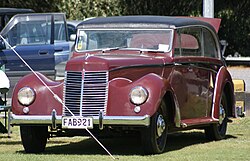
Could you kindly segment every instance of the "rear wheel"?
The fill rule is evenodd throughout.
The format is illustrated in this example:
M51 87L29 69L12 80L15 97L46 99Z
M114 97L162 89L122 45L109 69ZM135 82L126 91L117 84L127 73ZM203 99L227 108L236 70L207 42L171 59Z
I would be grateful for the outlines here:
M20 130L22 142L24 148L26 153L40 153L44 151L47 142L48 134L48 127L46 126L20 126Z
M220 100L219 115L219 122L217 124L213 124L208 127L205 128L205 134L207 139L210 140L220 140L225 138L227 129L228 115L228 109L226 97L225 93L223 91L223 93Z
M151 119L149 127L144 129L142 132L142 142L145 154L155 154L164 152L166 144L167 138L167 121L166 106L164 102L162 100L162 102L159 109L158 110L153 116Z

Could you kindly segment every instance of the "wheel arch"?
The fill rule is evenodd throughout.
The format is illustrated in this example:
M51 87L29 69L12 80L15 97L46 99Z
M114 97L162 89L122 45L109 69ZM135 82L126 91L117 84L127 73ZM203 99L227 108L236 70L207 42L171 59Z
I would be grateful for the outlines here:
M234 90L233 89L232 85L228 82L227 82L224 87L223 91L226 95L226 97L228 108L227 106L228 110L228 116L231 117L235 117L235 104L234 93L230 92Z
M167 120L170 125L171 126L180 127L180 116L179 107L177 103L176 98L172 91L171 90L167 90L169 91L166 91L165 95L164 95L162 100L164 101L167 107L166 111L168 120Z
M218 120L219 114L219 106L221 97L223 92L224 92L226 96L227 102L229 109L228 116L235 116L235 104L234 106L235 101L234 92L234 88L231 76L229 72L227 71L226 67L222 66L219 70L216 77L214 93L213 98L212 117L214 120Z

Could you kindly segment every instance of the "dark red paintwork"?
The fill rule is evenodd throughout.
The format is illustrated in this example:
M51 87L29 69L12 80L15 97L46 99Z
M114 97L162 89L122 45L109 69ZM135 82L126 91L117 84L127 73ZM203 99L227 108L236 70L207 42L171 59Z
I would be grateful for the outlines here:
M168 93L171 95L174 102L173 119L175 125L180 128L180 123L184 123L190 125L196 125L209 123L218 121L219 113L219 106L221 95L223 90L227 92L229 111L229 116L234 116L234 104L233 85L231 77L225 66L221 58L193 57L174 57L174 50L167 53L148 52L146 51L142 52L135 50L113 50L104 52L100 51L74 52L72 59L67 62L66 71L98 71L102 70L109 71L109 87L107 108L106 116L142 116L147 115L151 116L156 112L163 97ZM29 105L30 111L27 115L51 115L52 110L56 109L58 115L62 115L62 105L52 97L54 96L49 91L32 73L22 78L16 86L13 94L12 105L12 110L15 115L25 115L22 111L23 107L17 100L17 94L20 88L27 86L32 87L36 93L36 98L33 104ZM138 114L134 112L135 105L131 103L129 96L130 91L133 87L141 85L148 90L149 96L147 100L144 104L140 105L141 110ZM56 94L63 100L63 82L52 81L41 74L38 74L41 78L52 90ZM171 47L174 49L176 44Z
M15 87L15 89L19 89L25 87L25 86L32 87L35 91L36 95L36 99L35 100L31 106L29 106L30 110L29 115L50 115L53 109L56 109L59 115L63 114L62 113L62 106L58 101L53 98L53 94L42 84L34 74L30 74L20 79L18 84ZM46 85L61 98L62 98L63 94L63 84L62 82L58 82L52 81L43 75L39 73L37 73L39 77L43 80ZM17 90L14 90L13 96L12 107L16 107L12 109L13 113L20 115L24 114L22 110L24 106L21 105L17 100Z
M73 59L67 63L66 70L79 71L86 70L90 71L101 70L110 70L109 93L108 98L107 115L114 116L122 116L145 115L147 114L152 116L157 109L162 98L167 91L174 93L177 98L180 110L181 110L181 118L190 120L194 116L194 112L196 112L195 117L211 117L218 118L218 105L221 94L221 90L228 82L232 87L231 78L225 67L221 68L222 64L219 60L215 59L208 60L212 64L207 64L207 66L214 70L218 70L217 79L213 78L216 84L215 99L214 104L212 101L212 95L213 91L211 91L211 97L203 98L203 102L207 98L209 102L206 107L203 106L198 109L191 110L193 105L187 103L195 103L202 100L194 98L187 89L194 84L204 85L208 87L209 78L207 73L195 69L191 69L199 76L204 78L204 80L200 82L198 78L192 79L195 75L187 76L185 81L180 74L188 73L190 69L176 66L172 63L187 62L205 62L209 59L201 58L180 58L172 59L168 57L164 58L164 57L157 58L150 53L146 53L144 56L132 55L120 55L110 53L108 56L91 56L87 58L79 56ZM56 109L59 115L62 114L62 105L55 100L52 95L38 80L33 74L31 74L21 79L15 89L13 97L13 113L18 114L23 114L22 109L23 108L16 99L18 89L24 86L34 87L36 93L36 100L30 107L29 115L50 115L53 109ZM146 103L141 106L142 111L138 114L134 112L134 106L130 101L128 96L131 88L138 85L143 85L149 92L149 97ZM39 74L44 82L62 99L63 93L63 82L54 82L40 74ZM215 107L214 113L212 115L211 106ZM192 91L192 93L196 92L197 96L199 91ZM192 99L188 101L188 97L192 97ZM211 111L202 111L203 110L210 110ZM231 115L234 113L231 110ZM184 114L183 111L187 111Z

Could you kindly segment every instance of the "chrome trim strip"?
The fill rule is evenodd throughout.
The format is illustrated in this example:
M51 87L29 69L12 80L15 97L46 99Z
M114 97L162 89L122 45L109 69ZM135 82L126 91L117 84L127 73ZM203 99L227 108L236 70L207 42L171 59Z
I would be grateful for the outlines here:
M79 106L80 112L80 116L82 116L83 105L82 101L83 103L83 92L84 86L85 72L83 68L82 77L83 77L81 83L81 87L80 91L81 89L80 102L80 108ZM63 94L66 95L66 94L67 93Z
M132 125L145 126L149 126L150 124L150 117L149 115L146 115L142 116L103 116L102 123L104 125ZM52 116L48 115L31 115L33 116L25 115L19 115L11 114L11 125L21 125L26 124L39 125L43 124L44 125L52 125ZM99 116L93 116L93 119L94 125L98 125L100 121L99 120ZM55 116L55 123L61 125L61 122L62 116Z
M214 85L213 97L212 104L212 112L211 116L215 121L219 121L219 119L215 118L214 114L215 108L215 101L216 97L218 94L214 92L216 92L218 87L216 86L218 86L219 76L220 73L223 67L224 66L220 67L220 68L216 76L216 79Z

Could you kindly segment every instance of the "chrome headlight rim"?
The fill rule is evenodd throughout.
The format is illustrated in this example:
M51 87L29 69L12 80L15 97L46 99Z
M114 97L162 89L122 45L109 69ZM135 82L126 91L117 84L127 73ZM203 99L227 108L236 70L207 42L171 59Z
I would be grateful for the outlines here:
M135 86L135 87L131 89L130 93L129 97L130 95L130 99L131 103L134 103L132 104L139 106L137 105L141 105L143 104L147 101L148 97L148 90L142 86ZM138 94L136 97L136 92L141 92L140 95L141 96L143 97L138 97Z
M21 105L25 106L29 106L30 105L34 102L36 95L34 89L30 87L26 86L24 87L23 87L20 89L19 90L17 96L18 101Z

